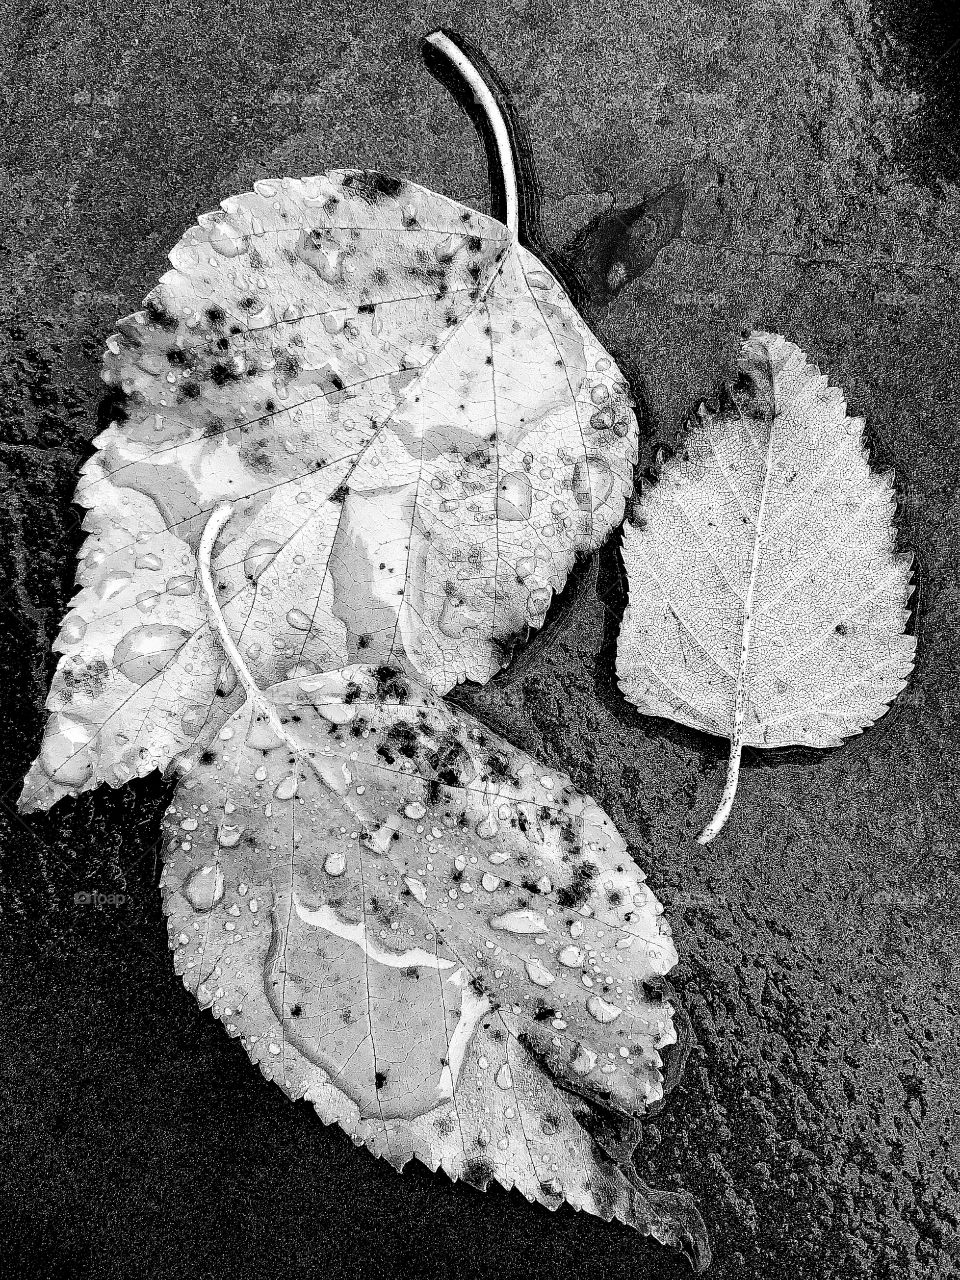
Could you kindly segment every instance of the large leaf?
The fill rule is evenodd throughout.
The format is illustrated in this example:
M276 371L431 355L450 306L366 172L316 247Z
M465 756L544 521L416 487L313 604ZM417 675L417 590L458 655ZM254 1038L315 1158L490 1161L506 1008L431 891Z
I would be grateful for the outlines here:
M214 733L237 701L215 696L220 655L196 592L196 543L212 508L227 499L235 509L214 567L226 617L260 686L359 660L397 662L442 692L464 678L485 682L503 663L518 632L538 625L578 555L597 546L622 515L636 452L636 424L619 371L579 318L557 281L503 224L418 186L369 172L337 171L319 177L256 183L256 192L229 199L183 236L158 287L108 342L104 377L125 399L127 412L98 437L76 498L88 511L77 593L56 643L61 658L48 703L51 716L41 755L26 782L23 807L47 807L63 794L144 774Z
M734 797L742 747L833 746L875 722L904 685L914 664L915 640L904 633L911 587L910 559L894 554L894 492L890 476L872 473L862 443L863 420L847 416L844 398L795 345L776 335L755 332L743 345L740 379L720 411L700 410L682 449L664 465L658 482L644 493L638 520L626 529L623 552L631 594L619 639L618 670L623 693L643 711L732 739L731 757L723 803L700 840L712 839L726 820Z
M687 1198L650 1193L638 1179L628 1155L639 1134L630 1119L641 1116L663 1093L661 1051L676 1040L671 1007L657 986L677 959L660 906L608 818L570 779L538 764L394 669L364 665L255 690L207 749L183 762L181 784L165 820L165 861L162 883L175 964L187 987L241 1040L252 1059L293 1098L308 1098L325 1120L401 1168L411 1157L482 1186L492 1178L552 1208L564 1202L684 1246L698 1266L706 1262L704 1226ZM618 1152L593 1109L619 1117L633 1141Z

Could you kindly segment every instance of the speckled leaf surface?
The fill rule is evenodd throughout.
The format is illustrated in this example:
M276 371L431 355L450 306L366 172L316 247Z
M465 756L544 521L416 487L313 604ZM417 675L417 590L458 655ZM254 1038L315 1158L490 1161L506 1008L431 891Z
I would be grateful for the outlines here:
M665 463L658 481L645 491L637 521L626 527L623 551L631 591L618 646L618 674L624 694L643 711L731 739L738 758L740 747L833 746L875 722L903 687L913 666L915 638L905 633L911 584L910 559L893 553L895 496L891 477L872 472L862 443L863 419L847 417L844 397L795 345L776 335L755 332L742 346L739 381L716 413L702 405L681 450Z
M145 309L126 318L108 344L103 377L122 397L124 412L97 438L76 498L88 511L77 593L55 646L62 655L51 693L47 737L24 790L24 807L47 807L63 794L144 774L216 731L237 702L216 695L219 658L195 591L196 544L210 510L224 500L235 506L214 570L225 616L261 688L301 671L326 670L354 660L396 662L442 692L464 679L484 682L506 661L516 635L541 621L578 555L596 547L621 518L636 453L636 423L622 378L548 270L500 223L423 188L365 171L334 171L321 177L256 183L256 192L228 199L183 236Z
M676 1041L672 1007L657 986L677 958L660 906L607 816L563 775L548 770L393 669L357 666L282 682L242 705L205 752L187 758L165 825L163 893L176 967L186 985L241 1041L266 1076L400 1168L412 1157L483 1187L491 1177L552 1208L564 1202L686 1247L698 1266L707 1257L702 1222L687 1198L650 1192L639 1182L627 1153L588 1136L603 1130L588 1119L596 1107L629 1123L663 1095L662 1049Z

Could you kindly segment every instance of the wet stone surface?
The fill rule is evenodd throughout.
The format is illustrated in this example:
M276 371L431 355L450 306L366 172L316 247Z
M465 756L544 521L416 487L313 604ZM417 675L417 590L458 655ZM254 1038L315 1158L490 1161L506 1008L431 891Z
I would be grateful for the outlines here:
M666 911L681 958L675 978L698 1040L666 1106L643 1122L636 1168L652 1185L694 1192L709 1224L716 1277L941 1278L958 1274L957 815L957 453L958 443L957 165L928 105L913 109L907 89L935 92L947 38L926 53L894 4L780 9L749 1L670 10L648 3L557 11L524 0L479 11L455 5L317 9L127 10L108 4L67 24L42 10L8 12L1 47L14 122L5 136L0 439L4 792L0 947L3 1095L0 1111L0 1226L25 1274L89 1275L354 1275L682 1277L687 1264L650 1241L565 1208L552 1215L492 1186L485 1196L411 1162L402 1178L271 1087L172 976L159 891L161 822L173 785L155 776L62 802L51 815L18 820L11 806L39 743L55 633L71 593L80 528L70 499L92 435L112 419L98 375L103 341L166 268L165 255L200 212L261 180L351 164L393 172L484 210L484 158L469 125L421 67L414 37L439 23L461 29L517 88L544 193L544 234L559 248L607 208L645 206L623 274L605 240L598 258L617 296L585 313L642 395L649 433L672 441L690 404L713 388L746 327L783 332L845 388L852 411L867 418L874 461L897 469L899 544L918 558L918 670L894 709L867 735L832 752L747 758L735 820L709 849L694 842L716 799L724 752L717 741L634 714L612 684L614 641L625 603L615 544L550 609L564 619L483 691L462 686L453 697L486 725L571 780L609 813ZM172 636L160 633L121 656L132 675L145 673ZM202 874L183 888L216 912L228 889ZM525 509L525 486L511 475L496 497L505 515ZM252 578L273 549L250 546ZM346 857L317 873L347 881ZM568 966L524 972L532 987ZM490 1172L478 1159L468 1180L483 1186Z

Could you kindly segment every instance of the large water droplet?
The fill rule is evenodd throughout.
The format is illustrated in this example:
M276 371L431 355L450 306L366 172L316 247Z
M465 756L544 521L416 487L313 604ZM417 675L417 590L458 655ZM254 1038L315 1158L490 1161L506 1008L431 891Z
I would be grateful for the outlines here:
M162 566L162 560L158 555L152 552L148 552L139 556L135 559L135 567L138 570L151 571L158 571Z
M218 866L208 865L195 868L183 884L184 895L195 910L202 912L210 911L224 896L224 878Z
M585 1076L595 1069L597 1062L597 1056L594 1051L581 1043L576 1046L570 1065L573 1072L580 1076Z
M309 632L313 625L312 619L302 610L298 608L291 608L286 615L286 620L289 626L298 631Z
M244 558L244 571L247 578L255 583L275 558L280 549L280 543L270 539L265 539L252 542Z
M518 935L542 933L546 932L546 925L542 916L538 913L528 909L521 909L493 917L490 921L491 927Z
M274 796L278 799L283 801L291 799L296 795L298 788L298 779L293 773L284 777L277 785L274 790Z
M41 749L40 762L45 772L54 780L66 787L81 787L94 773L95 762L90 745L95 733L93 726L85 724L63 715L52 717Z
M622 1013L622 1009L618 1006L608 1002L598 995L591 995L586 1002L587 1012L597 1021L601 1023L610 1023L617 1019Z
M224 660L219 669L217 681L217 689L220 694L226 697L230 695L235 689L237 685L237 675L232 663L228 660Z
M563 948L559 953L557 958L560 964L569 968L578 968L582 966L584 958L584 952L578 947L570 945Z
M181 718L181 729L185 736L192 739L198 734L206 722L208 709L200 705L195 705L186 709Z
M58 638L57 648L61 650L65 647L72 647L81 643L86 632L87 626L86 622L77 615L64 622Z
M424 904L427 899L427 892L425 887L421 881L413 877L405 877L404 882L412 895L420 904Z
M501 476L497 491L496 502L496 512L499 519L508 521L527 520L530 514L532 505L532 492L530 478L524 472L507 472Z
M113 664L131 683L143 685L150 681L168 666L182 647L190 638L190 634L182 628L152 622L133 629L124 636L114 649Z
M613 489L614 481L613 473L605 460L590 454L586 459L582 459L575 464L573 475L573 491L578 505L584 508L597 507L605 501Z
M511 1070L508 1064L504 1063L497 1072L495 1077L495 1081L498 1087L505 1090L511 1090L513 1087L513 1079Z
M103 578L98 587L99 598L104 601L112 599L123 592L126 587L132 582L132 577L128 572L116 570L109 573Z
M545 988L553 984L555 977L538 958L533 958L526 961L525 966L528 978L538 986Z
M222 847L232 847L238 844L243 833L243 827L222 823L218 826L217 833L218 844Z
M195 587L195 578L191 575L176 575L167 580L165 589L168 594L176 596L188 596L194 593Z
M338 877L344 874L346 867L346 859L344 854L340 851L334 851L329 854L326 859L324 865L324 869L327 874L333 877Z
M227 257L235 257L241 255L247 251L247 242L245 237L229 223L225 221L219 221L211 228L208 234L209 244L218 253Z

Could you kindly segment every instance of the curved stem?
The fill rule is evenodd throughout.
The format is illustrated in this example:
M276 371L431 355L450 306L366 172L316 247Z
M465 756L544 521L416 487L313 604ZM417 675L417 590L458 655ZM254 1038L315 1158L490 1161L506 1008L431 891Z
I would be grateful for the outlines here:
M266 697L250 672L225 622L214 587L211 568L213 548L220 533L231 517L233 508L231 503L222 503L212 512L203 531L198 550L199 573L209 612L211 625L248 696L258 715L267 721L279 740L283 742L299 757L304 754L302 745L294 740L281 722L276 706ZM322 782L341 796L346 791L346 783L333 766L320 755L310 758L310 764Z
M471 90L478 105L483 109L495 140L504 189L505 203L505 224L512 235L517 236L519 225L519 205L516 166L507 123L493 93L479 71L462 50L442 30L436 30L425 37L425 41L443 55L457 70Z
M732 740L724 789L720 805L710 822L698 838L698 843L704 845L711 842L725 825L731 811L737 790L742 750L742 725Z

